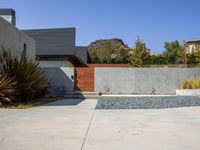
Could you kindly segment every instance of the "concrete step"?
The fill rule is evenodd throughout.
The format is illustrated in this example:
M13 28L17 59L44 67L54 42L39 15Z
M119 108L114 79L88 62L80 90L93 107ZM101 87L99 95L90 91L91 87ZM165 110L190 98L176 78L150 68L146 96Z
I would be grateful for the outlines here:
M99 98L100 94L99 92L86 92L76 91L73 93L69 93L63 97L67 99L76 98L80 98L91 99L95 99Z
M99 96L101 94L98 92L85 92L79 91L75 91L75 94L88 95L94 95Z
M63 96L65 97L63 98L68 99L73 99L84 98L82 96L78 95L70 94L69 96L68 94Z

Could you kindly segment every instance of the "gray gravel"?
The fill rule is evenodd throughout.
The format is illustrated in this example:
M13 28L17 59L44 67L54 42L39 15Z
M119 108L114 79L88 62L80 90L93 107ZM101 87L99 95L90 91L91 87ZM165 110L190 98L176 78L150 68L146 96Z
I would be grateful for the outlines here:
M155 97L100 97L96 106L96 109L155 109L168 108L183 107L196 106L200 106L200 97L194 96L161 96Z

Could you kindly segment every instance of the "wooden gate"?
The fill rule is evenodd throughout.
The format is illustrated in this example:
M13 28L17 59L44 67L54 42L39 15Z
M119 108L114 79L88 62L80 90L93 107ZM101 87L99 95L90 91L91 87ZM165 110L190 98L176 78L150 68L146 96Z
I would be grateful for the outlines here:
M94 91L94 68L93 66L90 66L86 67L75 67L75 91Z

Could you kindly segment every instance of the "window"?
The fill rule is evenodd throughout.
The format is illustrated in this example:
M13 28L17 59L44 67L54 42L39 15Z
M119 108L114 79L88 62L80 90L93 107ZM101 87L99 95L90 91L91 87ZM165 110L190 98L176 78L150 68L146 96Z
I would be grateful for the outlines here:
M26 57L26 52L27 46L28 45L24 44L23 49L23 51Z

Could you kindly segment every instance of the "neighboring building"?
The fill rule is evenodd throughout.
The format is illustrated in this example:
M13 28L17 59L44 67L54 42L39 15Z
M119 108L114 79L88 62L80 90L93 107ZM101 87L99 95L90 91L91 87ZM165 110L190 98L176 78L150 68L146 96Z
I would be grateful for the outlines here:
M19 55L25 49L27 56L34 58L37 57L37 59L40 63L42 67L56 67L79 66L86 66L90 59L88 54L87 47L81 47L75 45L75 41L76 35L75 28L63 28L47 29L43 29L23 30L21 31L15 27L15 22L16 20L15 15L15 11L12 9L0 9L0 47L3 47L5 49L10 49L15 55Z
M35 49L36 45L35 40L34 40L23 32L18 29L14 26L15 24L15 14L14 10L10 9L0 9L0 52L2 49L3 48L7 50L9 49L13 55L19 56L23 50L25 50L27 56L32 58L35 59Z
M188 53L193 53L198 49L196 48L200 48L200 40L189 40L191 41L186 41L185 43L187 50Z

